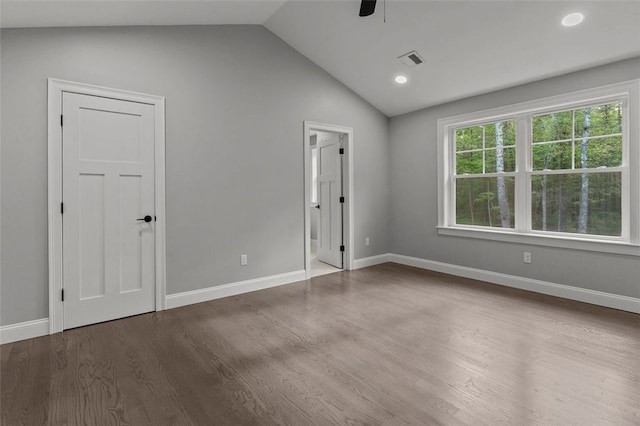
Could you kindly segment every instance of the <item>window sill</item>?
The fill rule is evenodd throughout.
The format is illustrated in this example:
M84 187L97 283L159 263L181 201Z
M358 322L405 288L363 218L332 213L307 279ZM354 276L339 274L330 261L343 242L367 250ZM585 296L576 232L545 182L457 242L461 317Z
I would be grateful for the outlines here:
M471 229L469 228L436 226L439 235L444 235L460 237L481 239L513 243L581 250L603 253L609 253L636 256L640 257L640 246L621 241L592 240L577 238L536 234L520 234L513 232L497 230Z

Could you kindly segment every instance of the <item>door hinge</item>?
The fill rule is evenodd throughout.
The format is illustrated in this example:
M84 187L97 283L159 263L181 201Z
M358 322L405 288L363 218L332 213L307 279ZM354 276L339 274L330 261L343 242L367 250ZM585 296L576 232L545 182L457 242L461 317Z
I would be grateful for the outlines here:
M62 215L64 212L64 205L61 201L60 205L60 209Z
M61 301L65 302L64 301L64 289L62 289L61 292Z
M60 125L63 126L63 116L61 113L60 120Z
M344 148L339 148L339 154L344 154Z
M342 196L339 198L339 202L342 203L346 202L345 201L345 197L343 196Z
M340 246L340 251L343 252L345 251L345 246L343 245Z

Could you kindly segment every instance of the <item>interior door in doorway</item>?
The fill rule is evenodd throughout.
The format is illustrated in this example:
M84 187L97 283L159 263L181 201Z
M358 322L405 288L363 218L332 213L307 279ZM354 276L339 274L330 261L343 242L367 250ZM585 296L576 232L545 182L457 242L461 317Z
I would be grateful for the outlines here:
M63 257L64 325L66 329L151 311L155 309L154 169L154 106L147 104L66 92L62 96L63 125L62 129L63 163Z
M340 249L343 243L342 234L342 207L340 200L342 193L342 169L340 151L340 142L339 135L334 133L323 133L318 135L317 147L318 195L319 212L318 229L318 260L339 268L343 268L343 253Z

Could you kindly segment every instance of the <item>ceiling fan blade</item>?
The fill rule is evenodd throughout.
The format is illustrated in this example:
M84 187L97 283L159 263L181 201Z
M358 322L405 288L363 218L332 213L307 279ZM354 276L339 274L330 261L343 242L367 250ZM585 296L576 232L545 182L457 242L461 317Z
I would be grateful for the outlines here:
M359 15L361 17L368 16L374 13L377 0L362 0Z

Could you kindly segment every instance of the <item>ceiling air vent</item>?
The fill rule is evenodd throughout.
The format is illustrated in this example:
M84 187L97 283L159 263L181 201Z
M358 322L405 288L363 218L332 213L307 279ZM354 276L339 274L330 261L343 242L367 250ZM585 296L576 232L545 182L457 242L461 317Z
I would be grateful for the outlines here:
M411 51L398 57L398 60L406 66L410 68L422 64L424 61L420 55L415 51Z

